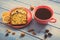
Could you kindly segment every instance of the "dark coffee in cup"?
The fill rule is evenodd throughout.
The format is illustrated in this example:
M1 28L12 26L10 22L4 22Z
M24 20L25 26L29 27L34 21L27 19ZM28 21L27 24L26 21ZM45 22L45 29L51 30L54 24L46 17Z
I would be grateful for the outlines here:
M40 19L45 20L51 18L52 14L50 13L52 12L45 8L39 8L41 9L37 9L35 13L35 16Z

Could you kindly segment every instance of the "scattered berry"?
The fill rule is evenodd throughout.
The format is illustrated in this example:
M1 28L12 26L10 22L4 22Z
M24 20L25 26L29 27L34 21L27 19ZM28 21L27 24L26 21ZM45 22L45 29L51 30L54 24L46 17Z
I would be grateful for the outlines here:
M53 35L50 33L48 33L48 37L51 37Z
M46 33L44 36L44 39L47 39L48 35Z
M34 31L34 29L29 29L28 32L30 32Z
M32 12L34 8L31 6L30 9Z
M46 31L45 29L45 33L48 33L49 32L48 28Z
M8 36L10 34L8 33L7 32L5 36Z
M21 37L24 37L25 35L25 33L23 32L21 32Z
M37 34L33 31L32 34L35 35Z
M11 30L9 29L6 30L7 33L11 33Z
M15 32L13 32L12 35L15 35Z

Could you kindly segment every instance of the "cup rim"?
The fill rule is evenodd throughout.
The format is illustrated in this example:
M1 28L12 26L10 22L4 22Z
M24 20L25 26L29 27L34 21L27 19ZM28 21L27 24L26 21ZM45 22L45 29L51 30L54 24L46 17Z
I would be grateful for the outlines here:
M48 6L42 5L44 6L37 6L34 10L34 17L38 19L39 20L45 21L51 19L53 15L53 10ZM48 19L43 20L38 18L38 17L35 16L35 12L40 8L44 8L48 9L51 13L51 17Z

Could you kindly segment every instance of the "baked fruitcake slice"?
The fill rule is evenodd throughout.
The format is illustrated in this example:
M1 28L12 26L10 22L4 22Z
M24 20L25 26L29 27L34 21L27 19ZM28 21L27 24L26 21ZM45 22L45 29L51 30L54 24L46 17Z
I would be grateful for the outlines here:
M8 12L3 12L2 15L2 21L5 23L9 23L10 21L10 13Z
M25 9L23 8L18 8L14 10L11 12L11 24L14 25L20 25L28 23L27 22L27 13Z

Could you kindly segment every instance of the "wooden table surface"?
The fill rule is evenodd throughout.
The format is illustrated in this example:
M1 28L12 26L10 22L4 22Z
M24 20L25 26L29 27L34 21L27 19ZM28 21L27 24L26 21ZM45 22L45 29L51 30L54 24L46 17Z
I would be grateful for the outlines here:
M39 40L43 39L45 29L46 30L47 29L51 30L49 31L54 35L50 38L47 38L47 40L60 40L60 1L58 0L0 0L0 40ZM1 15L3 11L4 12L12 9L18 7L22 7L20 6L25 7L29 9L31 5L36 6L34 7L41 5L45 5L49 6L53 9L54 13L54 18L58 19L57 20L57 22L55 23L49 23L46 25L44 25L38 24L33 18L30 24L26 27L21 29L14 29L2 23L1 19ZM17 34L13 35L10 33L11 34L7 37L5 36L7 28L8 29L13 30L11 31L16 33ZM37 35L32 35L31 33L27 32L28 30L29 29L32 28L35 30L36 34ZM21 39L20 34L21 32L25 32L26 36L22 38ZM32 12L32 14L33 14L33 13Z

